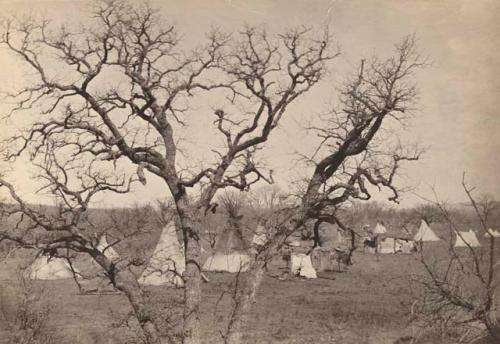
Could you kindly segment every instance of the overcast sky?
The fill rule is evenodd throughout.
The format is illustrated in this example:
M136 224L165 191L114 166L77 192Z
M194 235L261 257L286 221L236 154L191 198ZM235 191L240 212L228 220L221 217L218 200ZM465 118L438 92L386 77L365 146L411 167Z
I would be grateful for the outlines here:
M159 7L168 21L175 23L187 42L200 42L211 26L218 26L225 30L237 30L243 23L265 25L274 33L287 27L299 25L317 26L330 25L342 50L342 57L333 64L329 82L319 85L317 90L293 109L271 141L266 160L276 170L276 178L283 187L300 172L289 167L296 157L294 153L307 146L309 141L300 127L301 119L308 116L310 111L322 112L324 104L331 101L336 76L340 78L364 56L387 55L388 50L406 34L416 34L420 49L432 60L432 65L419 73L417 81L420 91L420 109L412 120L406 137L420 142L428 148L424 157L404 170L404 176L399 181L401 185L416 188L414 192L430 198L429 185L435 185L442 198L453 201L463 201L460 183L463 171L467 172L469 180L482 190L496 196L500 190L499 176L500 166L500 118L498 108L500 96L500 1L472 0L331 0L227 1L219 0L151 1L154 7ZM60 20L82 20L88 2L83 0L25 1L0 0L0 7L3 13L20 13L30 11ZM0 88L15 86L23 70L5 50L0 50ZM130 204L137 198L143 201L162 197L159 181L151 180L146 188L136 188L136 194L120 198L119 202ZM11 175L23 189L24 196L31 197L32 188L29 169ZM210 138L203 134L203 127L193 127L192 134L198 135L200 148ZM411 205L420 200L410 192L403 197L403 205ZM8 132L0 128L0 136L5 137ZM0 105L0 112L6 107Z

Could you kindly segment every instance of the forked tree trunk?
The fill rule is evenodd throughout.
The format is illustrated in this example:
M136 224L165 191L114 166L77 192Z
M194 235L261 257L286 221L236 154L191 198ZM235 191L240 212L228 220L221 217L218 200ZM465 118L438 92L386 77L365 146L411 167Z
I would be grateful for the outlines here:
M287 233L281 232L271 239L267 244L267 249L259 255L251 266L245 280L243 291L237 296L236 303L232 316L230 320L224 342L226 344L242 344L242 339L243 331L247 324L251 309L256 299L256 295L263 279L265 265L268 257L271 252L277 252L287 238ZM297 212L295 216L289 219L289 225L292 232L300 228L306 218L306 212L303 208L300 212Z
M256 295L258 289L262 281L264 273L264 262L259 261L254 264L248 274L245 286L238 298L234 309L232 318L230 320L224 342L226 344L241 344L242 342L243 332L247 322L252 305L255 303Z
M248 320L251 309L256 300L256 295L263 279L264 269L266 262L266 253L260 257L258 257L252 265L246 277L242 292L236 297L235 304L231 318L229 322L228 327L224 341L225 344L241 344L244 330L247 325ZM284 234L280 234L273 238L268 247L268 253L278 249L281 241L284 241L286 237Z

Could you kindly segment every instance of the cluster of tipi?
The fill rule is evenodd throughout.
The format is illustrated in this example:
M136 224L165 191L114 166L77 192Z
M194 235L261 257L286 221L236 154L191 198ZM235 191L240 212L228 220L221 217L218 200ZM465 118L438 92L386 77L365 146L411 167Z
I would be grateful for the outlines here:
M64 279L78 277L80 273L78 269L70 263L67 259L58 257L50 257L46 255L39 255L28 268L28 274L31 279L50 280ZM106 236L102 235L96 248L104 254L109 259L113 261L119 261L119 254L107 243Z
M172 222L163 229L158 242L148 264L139 279L139 283L145 285L162 285L169 284L179 286L183 285L182 275L185 269L185 263L183 245L178 241L175 224ZM215 252L207 258L202 268L205 271L232 272L242 272L248 270L250 263L250 257L247 250L242 245L243 240L235 231L227 230L222 235L215 248ZM72 278L79 275L79 271L65 259L40 255L31 265L28 270L30 278L50 280ZM296 273L308 278L315 278L315 272L309 256L297 253L291 256L291 273ZM441 240L423 219L419 228L413 238L413 242L433 242ZM474 231L456 232L455 247L479 247L480 243ZM115 262L120 260L118 253L107 242L105 235L102 235L96 248L102 252L107 258ZM254 236L252 243L253 247L263 245L267 241L265 231L260 225ZM382 224L378 223L372 232L377 235L384 235L388 231ZM484 236L494 238L500 238L500 231L490 229Z
M479 247L481 246L476 234L476 232L471 229L467 231L456 231L455 236L455 240L454 247ZM428 225L425 220L422 220L419 228L413 239L416 242L431 242L440 241L440 239ZM500 238L500 231L496 230L488 229L487 233L484 234L485 237L496 238ZM385 227L383 229L385 234Z
M173 221L163 229L158 242L146 268L142 273L138 282L143 285L162 285L169 284L177 286L183 286L182 274L185 270L185 263L183 245L178 241L175 224ZM247 271L250 264L250 256L242 247L242 239L232 231L225 231L217 243L214 254L210 255L204 264L202 270L207 271L230 272ZM39 255L29 267L28 271L30 278L35 279L51 280L71 278L79 275L79 271L64 258L52 257L50 258L44 255ZM118 253L107 243L106 236L102 235L96 248L100 251L109 259L115 262L120 260ZM265 233L262 228L258 228L253 240L253 244L260 245L266 240Z

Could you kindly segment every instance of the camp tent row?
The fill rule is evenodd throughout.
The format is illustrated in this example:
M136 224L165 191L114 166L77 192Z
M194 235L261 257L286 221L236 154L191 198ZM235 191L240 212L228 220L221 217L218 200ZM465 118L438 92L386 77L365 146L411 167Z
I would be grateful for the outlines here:
M483 235L486 237L491 237L496 238L500 237L500 231L498 230L493 230L490 228L486 231L488 232Z
M27 274L31 279L46 280L68 279L70 278L79 277L80 271L75 267L70 265L66 259L58 257L50 257L46 255L39 255L30 265L27 270ZM104 254L109 259L115 262L119 260L119 255L107 241L104 233L100 238L100 239L96 248ZM93 260L94 265L96 264Z
M433 231L424 220L422 220L416 233L412 238L388 236L386 227L381 222L377 223L372 233L378 237L377 244L378 252L382 254L390 254L399 252L404 253L410 253L414 250L416 242L436 242L440 240L438 236Z
M185 264L183 248L178 239L174 222L163 229L158 242L146 268L140 277L139 282L144 285L158 285L171 284L177 286L183 286L182 275L185 269ZM248 270L250 263L250 258L243 246L243 239L240 232L226 229L217 245L214 254L208 257L203 267L203 271L212 271L243 272ZM45 279L50 280L57 279L72 278L76 270L71 268L66 260L61 258L49 258L43 255L36 258L30 268L30 277L34 279ZM290 264L291 273L307 278L316 278L316 272L313 267L310 255L300 254L292 254ZM423 219L414 238L416 242L431 242L440 240ZM470 230L466 232L460 232L456 237L455 247L476 247L480 245L474 232ZM395 238L385 238L381 242L380 253L393 253L403 249L407 243ZM107 258L115 261L119 260L119 256L103 235L100 239L97 248L105 254ZM261 228L261 230L257 230L252 242L252 246L264 245L266 241L265 231ZM387 233L387 229L378 222L373 233L378 234ZM500 232L491 230L492 236L500 236Z
M170 222L163 230L147 266L138 280L141 285L163 285L168 284L178 286L183 286L182 274L185 270L184 250L178 239L174 222ZM214 254L209 256L202 269L206 271L220 271L235 272L248 270L250 263L250 256L244 251L242 235L227 229L222 236L223 240L219 241ZM72 278L73 274L67 261L61 258L51 258L41 255L29 266L30 278L50 280ZM117 261L120 255L108 244L104 235L100 239L97 249L101 250L110 260ZM260 238L254 238L257 246L264 244L263 233L259 233Z
M468 231L460 231L455 233L456 237L454 247L480 247L480 243L475 233L472 229ZM416 234L414 238L417 242L431 242L440 241L439 237L432 231L424 220L422 220L420 227ZM500 237L500 232L490 230L488 232L494 237ZM489 236L490 234L486 233L485 236Z

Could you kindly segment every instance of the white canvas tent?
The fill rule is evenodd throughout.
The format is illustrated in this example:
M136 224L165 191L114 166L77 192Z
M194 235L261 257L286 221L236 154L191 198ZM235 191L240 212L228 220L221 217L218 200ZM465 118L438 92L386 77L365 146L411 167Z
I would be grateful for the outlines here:
M500 237L500 231L496 230L492 230L490 227L487 232L487 233L484 234L485 237L493 237L495 238Z
M33 262L28 269L29 276L31 279L48 280L68 279L74 277L74 275L69 264L65 259L53 257L51 258L45 255L39 255ZM79 272L73 267L75 274Z
M179 241L176 233L176 229L174 221L172 221L163 229L156 247L150 259L147 267L144 271L139 280L139 283L145 285L168 285L183 286L183 281L181 277L185 270L185 262L183 248Z
M396 251L395 239L391 237L387 237L380 240L379 246L378 248L378 252L382 254L388 254L395 253Z
M439 238L432 230L423 219L417 232L414 237L414 240L418 242L420 241L423 242L433 242L441 240Z
M292 254L290 264L291 262L291 266L290 270L292 275L296 275L304 277L309 279L313 279L317 278L317 274L312 264L310 255L303 254L302 252L298 254Z
M250 264L250 257L247 253L242 234L240 230L232 228L227 228L221 235L215 247L215 253L208 257L201 269L205 271L224 272L229 272L234 273L247 271Z
M247 254L241 253L232 253L226 254L218 252L209 257L206 261L203 266L203 271L227 272L234 273L247 271L249 267L250 263L250 258Z
M409 254L415 250L416 249L415 242L415 241L411 239L401 238L395 238L395 252L398 253Z
M112 246L109 246L109 245L106 239L106 234L103 234L100 239L97 248L100 251L109 259L112 261L117 262L115 261L119 260L119 256Z
M470 230L467 232L457 232L456 237L455 247L468 247L468 245L471 247L477 247L481 246L474 231Z
M383 224L379 223L377 223L373 231L374 234L383 234L387 232L387 230Z
M415 248L415 244L414 240L405 238L388 237L384 237L379 239L378 246L378 252L382 254L390 254L401 253L408 254L412 252Z

